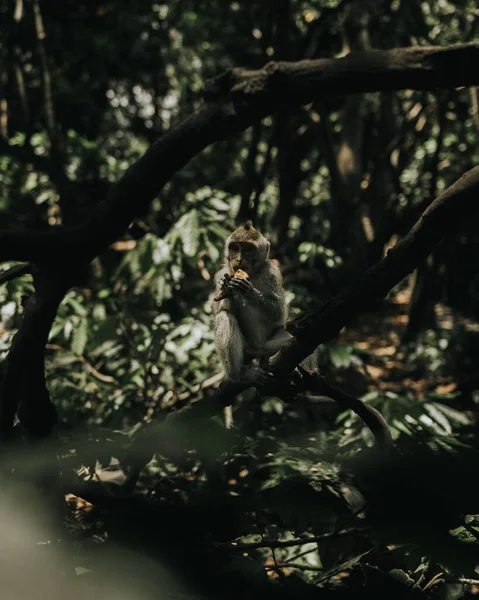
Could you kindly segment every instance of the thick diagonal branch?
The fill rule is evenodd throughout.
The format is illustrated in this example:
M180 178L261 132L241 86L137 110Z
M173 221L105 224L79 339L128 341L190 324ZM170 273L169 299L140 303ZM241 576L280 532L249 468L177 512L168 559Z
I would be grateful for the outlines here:
M435 199L405 237L388 252L386 257L373 266L344 292L328 301L320 311L297 318L290 328L294 336L272 360L273 370L280 373L291 371L303 360L312 353L318 345L337 336L342 328L356 315L387 295L389 291L417 266L430 253L443 237L454 232L464 219L471 216L479 207L479 166L469 171Z
M355 51L341 58L306 60L295 62L270 62L260 70L251 71L239 68L233 68L209 82L206 88L205 98L214 100L223 99L230 95L238 102L267 95L273 103L306 102L326 94L346 94L407 89L428 90L439 88L452 88L462 86L476 85L478 77L471 66L479 63L479 43L445 46L415 47L384 50Z
M32 272L32 268L30 264L26 263L27 264L22 264L16 265L4 271L0 272L0 285L1 285L26 274L30 274Z

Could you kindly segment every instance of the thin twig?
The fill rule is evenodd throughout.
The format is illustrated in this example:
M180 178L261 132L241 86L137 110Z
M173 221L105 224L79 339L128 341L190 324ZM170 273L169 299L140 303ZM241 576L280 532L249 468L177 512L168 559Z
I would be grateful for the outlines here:
M306 571L324 572L325 569L321 567L316 567L304 565L293 563L278 563L277 566L268 566L264 567L268 570L275 570L273 571L284 569L296 569Z
M111 384L120 384L113 376L103 374L96 368L83 356L74 356L78 361L84 364L87 371L94 377L100 381L104 383ZM57 344L47 344L46 349L57 351L67 352L67 349Z
M288 559L289 560L293 561L308 555L314 552L318 552L318 548L316 545L315 547L295 554Z
M309 543L313 543L344 536L364 533L369 530L365 528L351 528L339 531L330 532L316 536L306 536L284 541L266 539L260 542L242 543L231 542L218 544L218 547L233 550L242 551L263 548L285 548L303 545Z

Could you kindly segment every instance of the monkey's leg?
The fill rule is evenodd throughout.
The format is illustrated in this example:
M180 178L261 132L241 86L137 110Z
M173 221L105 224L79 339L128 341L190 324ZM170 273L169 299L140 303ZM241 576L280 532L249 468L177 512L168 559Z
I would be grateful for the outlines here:
M292 337L290 333L283 328L278 328L274 333L264 344L261 348L248 349L249 356L258 357L270 357L277 353Z
M283 328L279 328L273 335L264 345L264 349L268 356L272 356L278 352L293 336L289 332Z

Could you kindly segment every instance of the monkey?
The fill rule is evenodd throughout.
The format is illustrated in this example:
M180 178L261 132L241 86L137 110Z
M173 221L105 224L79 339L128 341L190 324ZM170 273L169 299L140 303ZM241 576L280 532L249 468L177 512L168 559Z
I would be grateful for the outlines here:
M215 345L227 379L254 384L265 384L272 375L260 367L258 363L275 354L293 336L285 330L287 311L280 268L270 258L270 243L253 225L251 221L247 221L235 230L225 241L224 264L215 276L216 288L221 299L213 303ZM241 269L248 277L234 278L234 273Z

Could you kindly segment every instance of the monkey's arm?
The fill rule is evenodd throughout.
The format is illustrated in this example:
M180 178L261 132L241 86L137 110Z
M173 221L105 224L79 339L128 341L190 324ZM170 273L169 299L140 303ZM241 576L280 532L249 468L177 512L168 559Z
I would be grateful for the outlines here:
M239 325L233 311L230 298L226 298L218 302L213 302L212 306L214 317L214 331L215 345L227 379L239 380L244 360L244 342ZM227 269L223 268L215 275L216 289L216 294L224 290L230 277Z
M286 308L283 291L281 274L278 268L274 265L270 264L261 277L257 288L249 280L239 279L231 279L228 283L229 288L247 302L265 314L270 322L283 324L286 316Z
M225 373L225 379L252 385L263 384L271 378L272 374L266 372L253 362L248 362L254 357L250 356L245 366L245 349L246 343L236 316L234 301L234 296L213 303L215 345ZM217 291L223 290L231 279L226 268L222 270L215 276Z

